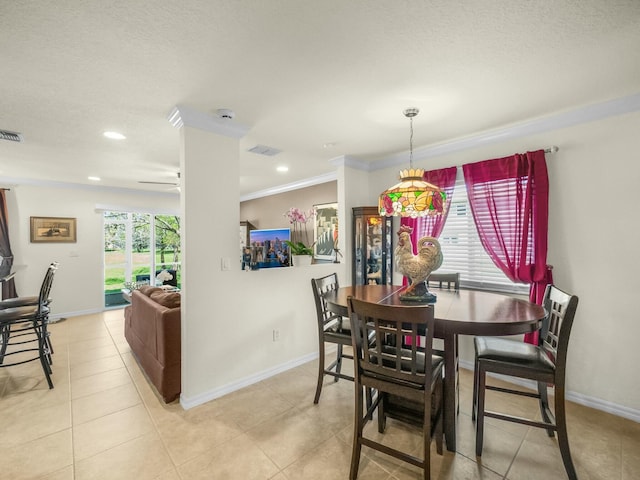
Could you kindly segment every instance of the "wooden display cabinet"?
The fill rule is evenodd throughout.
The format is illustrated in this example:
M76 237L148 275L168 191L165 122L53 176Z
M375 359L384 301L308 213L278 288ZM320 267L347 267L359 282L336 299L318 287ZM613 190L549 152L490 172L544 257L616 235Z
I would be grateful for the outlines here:
M380 217L377 207L353 207L352 252L353 256L352 267L352 285L378 284L383 285L392 283L392 217Z

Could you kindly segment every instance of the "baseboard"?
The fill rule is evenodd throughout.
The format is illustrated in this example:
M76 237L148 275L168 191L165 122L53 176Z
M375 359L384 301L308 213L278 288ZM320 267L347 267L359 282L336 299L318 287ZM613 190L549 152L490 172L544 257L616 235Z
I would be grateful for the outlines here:
M54 323L65 319L70 317L95 314L104 312L106 310L102 308L98 309L92 309L80 311L60 313L56 314L49 314L49 322Z
M566 391L565 399L572 402L634 421L640 423L640 410L634 409L611 402L605 401L601 399L570 391ZM495 378L526 388L533 390L537 390L537 385L535 382L497 374L489 374L489 376ZM459 361L460 367L468 370L473 371L474 367L473 362L465 361Z
M192 397L187 397L182 393L180 397L180 404L186 410L192 408L246 387L301 365L318 358L318 353L315 352L262 371L231 383L214 389Z

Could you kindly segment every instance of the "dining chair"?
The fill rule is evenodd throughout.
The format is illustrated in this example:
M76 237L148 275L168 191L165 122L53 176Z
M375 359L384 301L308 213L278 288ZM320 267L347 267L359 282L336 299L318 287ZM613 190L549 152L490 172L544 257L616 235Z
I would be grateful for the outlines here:
M0 301L0 310L19 307L34 306L38 305L40 301L39 295L33 296L21 296L10 298ZM45 340L49 351L49 360L51 364L51 354L53 354L53 347L48 330L47 331L47 335ZM41 288L42 290L44 283L49 281L50 269L49 267L45 273L45 274ZM59 266L59 262L55 261L49 265L56 271ZM51 303L52 299L47 297L45 304L47 306Z
M361 452L363 445L419 467L423 469L423 479L430 479L430 448L432 437L436 439L437 453L443 454L443 358L432 354L434 326L434 308L395 306L366 302L349 297L349 311L353 342L355 377L355 410L353 445L350 473L350 479L355 480L358 474ZM384 434L387 417L420 427L422 432L422 458L364 436L363 430L376 408L378 417L378 431ZM363 404L363 389L378 391L375 399L368 409ZM425 346L418 346L418 337L425 338ZM411 339L405 347L407 336Z
M459 272L443 273L435 272L431 273L427 280L427 286L429 287L433 286L431 284L437 284L438 288L443 288L443 284L446 289L452 289L452 286L455 291L458 291L460 287L460 276Z
M311 279L311 283L315 302L319 345L319 354L317 386L314 399L314 405L319 402L323 384L324 375L333 376L336 383L340 378L353 381L353 377L341 373L343 358L353 359L353 356L342 351L344 346L352 346L350 320L328 310L324 295L331 291L336 291L339 287L337 274L333 273L324 277ZM329 365L325 367L325 343L335 344L337 352L336 359Z
M565 406L565 379L567 354L570 334L578 302L578 297L567 293L552 285L547 285L543 300L546 316L541 326L538 345L534 345L496 337L478 337L474 338L475 350L475 367L472 417L476 420L476 455L481 457L483 445L484 416L546 429L551 438L557 432L561 456L569 479L574 480L578 478L572 461L567 433ZM538 398L542 421L531 420L502 413L485 410L485 394L487 390ZM501 374L537 382L537 393L533 392L487 385L486 380L487 373ZM554 398L555 416L549 407L548 386L555 386Z
M34 295L32 296L21 296L0 300L0 310L11 308L27 306L36 306L39 302L39 295ZM49 265L55 267L56 270L59 266L59 262L55 261ZM45 281L47 278L48 269L45 275ZM48 297L47 302L52 301Z
M49 388L53 388L53 383L50 376L52 372L51 366L52 362L49 334L47 329L50 299L49 297L54 275L58 267L57 263L53 262L48 268L41 286L37 304L11 307L0 310L0 367L9 367L33 361L40 360Z

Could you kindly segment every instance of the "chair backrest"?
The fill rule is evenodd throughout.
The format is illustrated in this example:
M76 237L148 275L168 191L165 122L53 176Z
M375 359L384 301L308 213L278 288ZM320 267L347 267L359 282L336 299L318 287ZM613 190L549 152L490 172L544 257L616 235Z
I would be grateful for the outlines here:
M342 318L340 316L333 313L328 310L324 296L327 292L336 291L339 287L337 275L335 272L329 275L311 280L316 309L318 325L322 332L329 324Z
M434 325L434 306L393 306L367 302L350 297L349 304L356 373L356 377L363 375L397 383L400 387L408 387L421 390L432 381L432 349ZM419 337L425 337L424 347L420 346Z
M552 361L563 369L566 362L569 338L578 302L578 297L567 293L559 289L553 285L547 285L543 300L543 305L545 309L546 315L541 328L539 339L539 345L547 354Z
M459 272L451 273L445 273L435 272L431 273L427 280L428 286L431 286L431 283L438 283L438 288L443 288L444 283L447 289L451 289L452 285L457 292L459 290L460 284L460 276Z
M50 301L49 295L51 290L54 275L59 266L59 262L52 262L47 269L40 289L38 303L38 316L49 312L46 308Z

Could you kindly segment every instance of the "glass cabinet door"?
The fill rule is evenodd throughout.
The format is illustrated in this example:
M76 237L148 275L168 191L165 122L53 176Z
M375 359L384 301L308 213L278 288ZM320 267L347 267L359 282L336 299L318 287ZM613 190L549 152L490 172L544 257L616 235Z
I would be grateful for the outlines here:
M375 284L392 284L392 240L391 236L392 228L392 219L388 217L380 217L377 207L353 207L353 263L352 276L354 285Z

